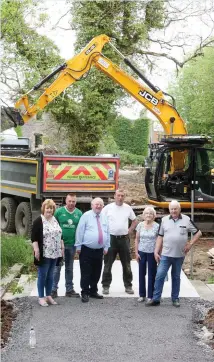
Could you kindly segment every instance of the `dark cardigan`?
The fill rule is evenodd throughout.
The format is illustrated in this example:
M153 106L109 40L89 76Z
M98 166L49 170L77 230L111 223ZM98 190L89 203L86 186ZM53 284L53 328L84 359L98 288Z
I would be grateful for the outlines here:
M34 255L34 264L38 266L40 266L44 264L43 249L43 225L42 218L40 215L33 223L31 237L32 244L34 242L38 242L38 245L40 254L40 258L39 262ZM63 258L58 258L56 266L57 265L59 265L59 263L62 259Z
M38 242L38 245L40 254L40 258L39 262L34 255L34 264L38 266L40 266L44 263L43 250L43 225L42 218L40 215L33 223L31 237L32 244L34 242Z

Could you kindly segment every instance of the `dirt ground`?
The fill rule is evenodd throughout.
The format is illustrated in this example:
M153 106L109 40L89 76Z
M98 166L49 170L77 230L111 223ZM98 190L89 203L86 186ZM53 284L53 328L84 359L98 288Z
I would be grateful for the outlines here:
M214 263L212 264L211 265L211 260L208 256L207 253L210 249L214 247L214 238L210 239L207 240L202 238L195 245L193 251L193 279L197 279L203 281L210 281L211 277L212 278L214 279ZM183 265L183 269L187 276L191 275L190 274L190 267L191 253L189 252L186 257Z
M11 334L10 332L13 320L16 318L17 314L17 312L15 308L13 303L2 300L1 301L1 348L5 347L4 346Z

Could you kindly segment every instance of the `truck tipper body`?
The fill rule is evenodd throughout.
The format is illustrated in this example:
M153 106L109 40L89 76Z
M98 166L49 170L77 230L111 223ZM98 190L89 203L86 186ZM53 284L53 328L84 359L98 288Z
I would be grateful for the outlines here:
M91 200L95 197L101 197L106 204L113 196L118 186L119 170L119 156L89 156L53 155L47 154L40 152L34 157L29 157L29 151L20 148L21 143L26 143L24 138L16 148L4 145L2 149L1 164L1 178L2 230L8 232L13 232L15 229L18 234L25 235L30 235L32 221L41 213L41 205L44 199L50 198L54 200L57 205L63 205L67 193L75 193L77 197L77 206L83 211L90 209Z

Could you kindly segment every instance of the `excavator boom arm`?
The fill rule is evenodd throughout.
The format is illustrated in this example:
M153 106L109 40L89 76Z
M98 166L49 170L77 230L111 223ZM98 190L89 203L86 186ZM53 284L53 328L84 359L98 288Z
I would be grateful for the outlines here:
M105 35L99 35L91 40L85 48L80 53L76 55L61 66L37 85L19 100L17 102L15 106L20 112L24 121L27 122L39 112L43 109L67 88L77 81L81 80L84 75L94 66L109 77L123 88L143 105L152 113L155 115L160 122L166 134L187 134L185 123L176 110L165 98L161 90L152 89L147 87L120 68L102 54L102 50L105 44L110 42L111 39ZM35 104L29 105L28 94L37 89L44 83L57 73L58 71L59 74L55 81L48 87L44 91ZM126 59L124 59L126 64L131 63Z

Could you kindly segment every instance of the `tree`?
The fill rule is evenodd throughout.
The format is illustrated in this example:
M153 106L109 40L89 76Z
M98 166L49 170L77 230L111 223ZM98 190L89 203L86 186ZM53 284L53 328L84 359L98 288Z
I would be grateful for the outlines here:
M45 36L39 35L35 29L43 24L48 17L44 14L38 14L35 12L40 1L37 2L33 0L17 0L9 1L3 0L1 6L2 25L1 40L2 38L3 51L1 75L1 82L10 99L14 101L18 95L26 92L39 80L50 72L52 68L62 62L58 49L52 41Z
M136 155L147 156L148 152L149 124L149 120L146 118L140 118L134 121L132 121L124 117L118 117L115 121L112 130L112 134L117 145L120 150L124 150Z
M136 43L145 42L148 33L152 28L161 28L163 17L163 1L149 1L143 2L119 1L104 1L99 0L91 2L71 2L72 24L73 29L75 29L77 38L75 49L77 52L83 47L95 36L104 33L116 39L118 47L126 54L133 54ZM63 118L62 122L75 118L77 127L72 125L72 148L76 153L83 152L86 154L94 154L99 144L100 140L108 132L108 128L114 120L116 113L115 108L118 104L122 105L126 96L125 92L110 79L93 68L88 77L82 82L78 82L78 89L75 88L76 95L71 89L71 93L80 100L76 105L67 108L67 116ZM118 64L122 63L120 57L107 45L104 50L105 55ZM59 113L57 117L59 122L62 117ZM138 12L144 13L140 18Z
M197 59L198 60L193 60L186 64L184 68L180 72L177 80L175 80L174 91L177 103L177 107L182 116L187 123L188 132L191 134L205 134L214 137L214 104L213 100L214 88L214 48L208 48L204 50L204 56Z
M146 118L140 118L136 120L135 119L133 126L133 130L132 135L133 133L132 139L133 145L132 149L132 153L139 155L147 156L148 154L149 131L149 120Z

